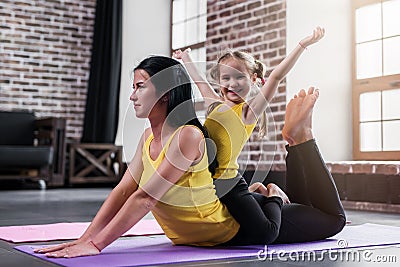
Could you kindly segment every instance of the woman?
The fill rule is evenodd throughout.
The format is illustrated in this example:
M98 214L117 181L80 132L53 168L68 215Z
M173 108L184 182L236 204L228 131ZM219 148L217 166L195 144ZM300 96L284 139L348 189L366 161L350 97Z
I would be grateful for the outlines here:
M216 196L210 171L208 165L212 171L213 164L208 162L207 151L211 150L206 141L207 133L195 115L190 80L183 66L177 61L167 57L153 56L142 61L134 70L134 89L131 97L137 117L149 119L151 127L145 130L132 160L120 183L114 188L85 232L78 240L45 249L39 249L35 252L44 253L50 257L72 257L98 254L104 248L115 240L134 225L151 210L155 217L174 244L185 244L207 246L221 244L233 238L238 231L239 226Z

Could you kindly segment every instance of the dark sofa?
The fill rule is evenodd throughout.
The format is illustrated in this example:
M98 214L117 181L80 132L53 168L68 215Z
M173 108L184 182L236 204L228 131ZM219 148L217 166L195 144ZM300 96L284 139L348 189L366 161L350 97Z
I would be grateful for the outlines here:
M66 124L65 119L59 118L49 118L37 119L33 113L22 111L0 111L0 179L28 179L40 181L42 185L55 186L64 186L65 160L65 128Z

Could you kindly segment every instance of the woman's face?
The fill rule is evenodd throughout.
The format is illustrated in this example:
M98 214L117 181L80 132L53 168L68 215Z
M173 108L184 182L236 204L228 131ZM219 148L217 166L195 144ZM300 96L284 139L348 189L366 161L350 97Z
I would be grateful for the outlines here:
M247 69L245 64L240 61L233 58L229 58L219 63L219 80L221 91L225 99L235 103L240 103L244 101L246 97L250 90L250 87L252 83L251 77Z
M130 97L130 100L133 101L135 111L138 118L149 118L152 113L157 113L158 110L163 103L164 102L160 101L160 96L157 95L155 87L151 81L150 77L147 72L141 69L138 69L134 71L133 91Z

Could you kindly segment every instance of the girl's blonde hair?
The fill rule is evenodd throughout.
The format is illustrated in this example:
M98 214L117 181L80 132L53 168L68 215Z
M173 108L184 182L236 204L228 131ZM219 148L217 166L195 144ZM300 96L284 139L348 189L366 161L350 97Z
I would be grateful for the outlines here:
M266 66L260 61L256 59L250 54L247 52L239 50L228 50L219 57L216 65L210 69L210 77L216 81L219 81L220 72L219 71L219 65L224 61L230 59L234 59L242 62L245 64L249 74L253 76L254 72L257 76L257 82L252 86L250 91L247 97L246 101L249 100L259 93L260 89L264 83L264 77L266 73ZM266 111L263 111L261 115L258 134L258 138L263 138L267 133L267 120ZM210 105L207 114L209 114L219 103L219 101Z

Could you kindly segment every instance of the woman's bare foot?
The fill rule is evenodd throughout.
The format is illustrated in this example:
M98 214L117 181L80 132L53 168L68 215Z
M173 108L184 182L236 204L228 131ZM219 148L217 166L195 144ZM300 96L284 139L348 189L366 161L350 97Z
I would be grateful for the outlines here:
M289 104L287 105L285 117L285 122L284 126L282 130L282 135L284 139L288 142L290 146L296 145L307 141L314 138L312 131L312 113L315 103L319 96L319 90L314 88L315 87L310 87L307 94L304 89L300 90L298 94L294 96L294 98L290 100Z

